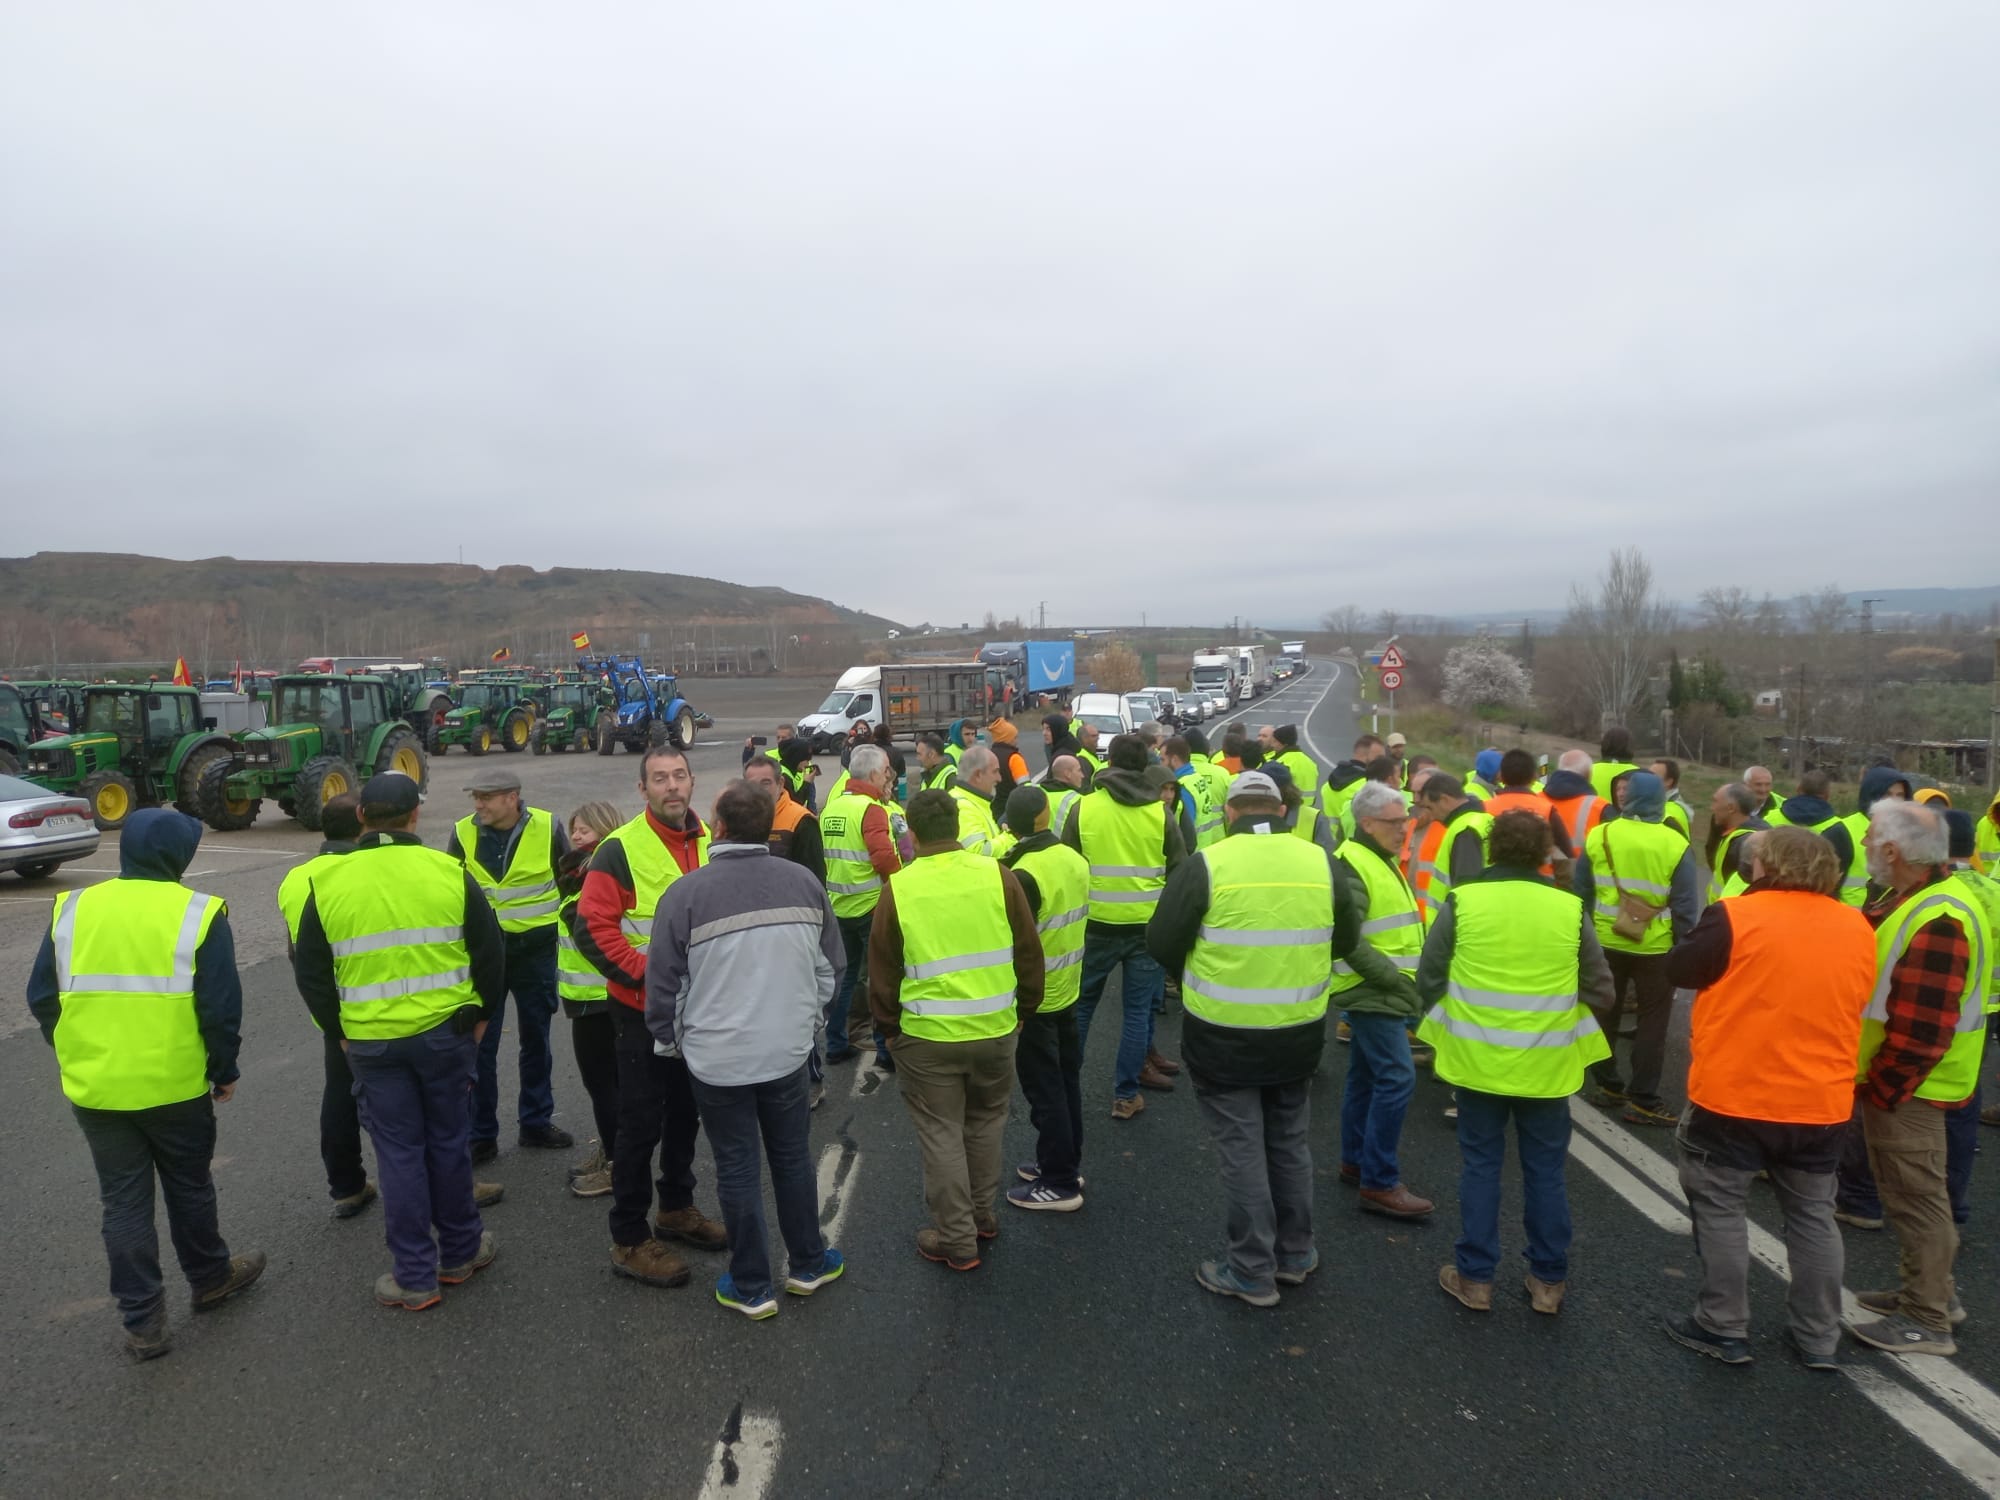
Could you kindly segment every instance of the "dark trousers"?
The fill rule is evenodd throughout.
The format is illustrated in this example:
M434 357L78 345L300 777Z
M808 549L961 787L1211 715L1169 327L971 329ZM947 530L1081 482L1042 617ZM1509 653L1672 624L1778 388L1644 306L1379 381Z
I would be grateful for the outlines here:
M1035 1160L1043 1178L1056 1187L1076 1188L1083 1143L1083 1117L1080 1091L1081 1047L1073 1005L1051 1014L1033 1013L1023 1019L1015 1060L1017 1077L1037 1136Z
M1279 1263L1300 1264L1312 1251L1313 1170L1310 1146L1310 1080L1259 1087L1222 1086L1191 1072L1197 1106L1216 1148L1225 1192L1229 1265L1258 1290L1271 1290Z
M836 1051L848 1045L865 1046L873 1030L867 996L867 948L874 917L871 912L860 916L836 918L847 963L826 1012L825 1043L829 1051Z
M1977 1087L1967 1101L1945 1110L1946 1180L1953 1222L1961 1225L1969 1222L1971 1181L1979 1140L1980 1091ZM1869 1158L1858 1102L1838 1167L1836 1206L1840 1211L1867 1218L1884 1218L1882 1205ZM1933 1107L1920 1101L1911 1102L1924 1108Z
M1601 1086L1621 1088L1616 1061L1618 1011L1628 993L1635 995L1637 1010L1637 1031L1630 1050L1631 1082L1622 1088L1632 1098L1650 1101L1658 1098L1673 998L1673 986L1665 971L1666 954L1637 954L1606 947L1605 954L1613 979L1617 1001L1611 1010L1593 1012L1614 1054L1594 1066L1593 1075Z
M165 1201L171 1240L181 1269L196 1293L215 1287L229 1276L230 1253L219 1232L217 1201L210 1169L216 1137L212 1100L205 1094L187 1101L137 1111L111 1111L72 1107L92 1153L99 1183L103 1239L109 1264L111 1290L127 1329L143 1328L163 1309L164 1292L153 1209L156 1175Z
M598 1139L605 1158L614 1160L618 1113L618 1069L616 1053L616 1035L610 1009L617 1002L607 1002L604 1008L571 1017L572 1042L576 1064L590 1100Z
M690 1083L716 1162L717 1190L731 1257L730 1275L739 1296L753 1302L772 1292L772 1272L763 1206L762 1159L769 1161L779 1224L793 1272L806 1275L820 1268L826 1245L819 1223L816 1178L809 1151L808 1073L804 1065L782 1078L752 1085L716 1087L694 1079Z
M556 946L551 942L545 950L509 951L506 959L507 989L514 1001L519 1035L519 1079L517 1117L520 1129L541 1129L552 1123L553 1113L551 1023L559 1005ZM475 1141L495 1141L498 1137L498 1058L506 1017L505 996L491 1014L485 1036L479 1045L472 1132Z
M349 1039L348 1062L355 1078L362 1120L374 1144L387 1240L397 1284L414 1291L436 1287L438 1265L461 1265L477 1256L484 1228L474 1199L470 1149L470 1099L478 1047L471 1032L459 1033L448 1021L415 1036L384 1039Z
M686 1064L680 1057L662 1057L653 1052L654 1039L641 1012L616 1000L612 1005L618 1085L618 1151L613 1160L613 1201L609 1216L613 1243L630 1246L644 1243L653 1233L648 1217L656 1187L661 1211L671 1213L692 1205L695 1179L693 1164L700 1119ZM652 1179L655 1145L661 1162L656 1184Z
M362 1155L362 1132L354 1094L352 1073L338 1038L323 1036L323 1086L319 1121L320 1151L332 1199L348 1198L361 1192L367 1181Z
M1492 1283L1499 1263L1501 1182L1507 1147L1507 1124L1513 1123L1522 1176L1522 1208L1526 1245L1524 1254L1534 1276L1549 1283L1566 1281L1573 1225L1566 1193L1565 1168L1571 1132L1569 1098L1527 1098L1489 1094L1461 1087L1454 1091L1459 1111L1457 1133L1462 1163L1460 1188L1462 1231L1455 1247L1455 1264L1464 1280Z

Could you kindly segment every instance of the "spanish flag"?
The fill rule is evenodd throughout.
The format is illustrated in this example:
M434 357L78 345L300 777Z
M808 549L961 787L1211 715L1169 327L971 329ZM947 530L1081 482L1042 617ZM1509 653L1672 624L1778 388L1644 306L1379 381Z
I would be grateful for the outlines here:
M590 649L590 639L586 631L578 631L571 636L573 648L579 651L584 651Z
M191 674L184 657L177 657L173 669L172 683L177 686L193 686Z
M511 660L511 648L503 646L494 650L490 656L490 662L499 663Z

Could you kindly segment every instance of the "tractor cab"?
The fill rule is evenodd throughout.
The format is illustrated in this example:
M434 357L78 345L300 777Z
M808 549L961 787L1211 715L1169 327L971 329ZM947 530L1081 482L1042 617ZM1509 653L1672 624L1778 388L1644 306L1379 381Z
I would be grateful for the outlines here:
M91 802L98 827L105 832L119 828L134 809L169 801L184 811L194 811L196 786L206 766L230 761L233 744L203 716L200 695L194 688L153 682L145 684L100 684L84 688L74 733L36 741L25 758L27 778L56 792L75 793Z
M0 774L10 774L18 769L25 756L27 747L37 736L31 716L31 704L11 683L0 683Z

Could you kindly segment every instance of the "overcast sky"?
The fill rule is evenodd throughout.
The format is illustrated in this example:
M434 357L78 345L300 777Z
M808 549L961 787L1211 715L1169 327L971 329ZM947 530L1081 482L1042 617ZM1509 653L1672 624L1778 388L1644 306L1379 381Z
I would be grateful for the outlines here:
M1666 590L2000 583L2000 87L2000 10L1990 0L1640 5L1079 3L786 5L94 3L7 6L0 63L0 552L111 549L145 553L638 566L781 585L914 622L1048 607L1051 621L1305 619L1343 601L1427 613L1556 604L1618 544L1647 547Z

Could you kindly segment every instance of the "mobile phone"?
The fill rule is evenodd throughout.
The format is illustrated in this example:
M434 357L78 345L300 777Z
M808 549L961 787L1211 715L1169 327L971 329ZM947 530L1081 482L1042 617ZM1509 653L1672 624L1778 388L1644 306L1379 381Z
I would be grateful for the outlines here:
M765 735L751 736L750 743L753 747L764 747L768 746L769 740Z

